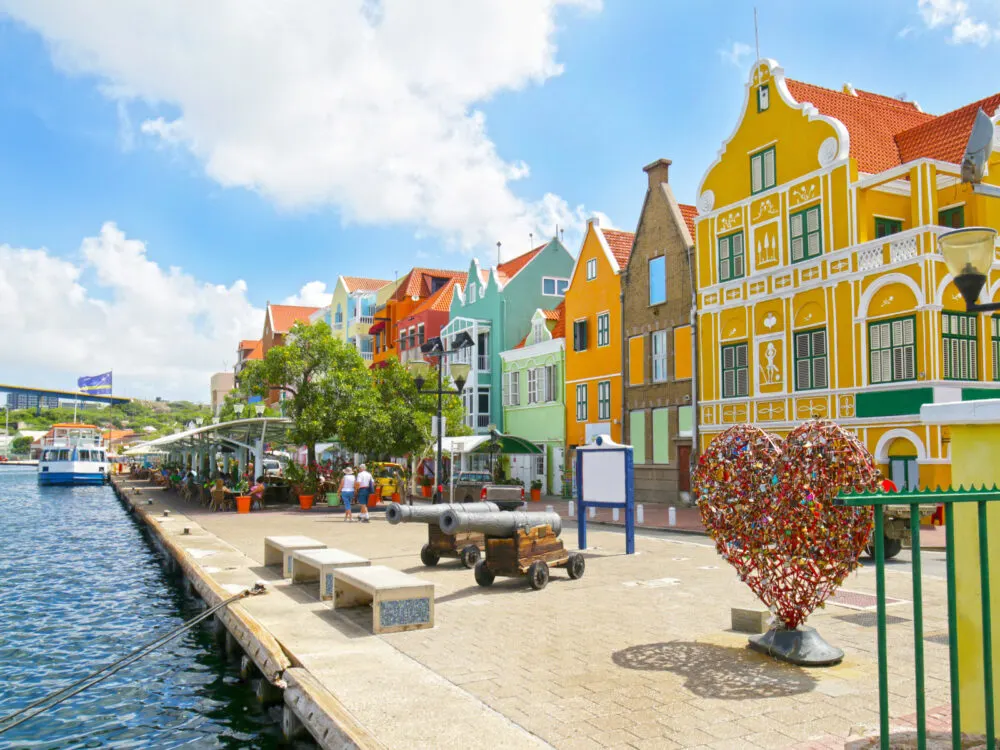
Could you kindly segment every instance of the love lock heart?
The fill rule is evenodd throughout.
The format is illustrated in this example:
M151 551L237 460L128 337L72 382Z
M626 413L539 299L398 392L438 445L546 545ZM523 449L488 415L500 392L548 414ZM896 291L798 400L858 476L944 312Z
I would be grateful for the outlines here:
M827 420L810 420L793 429L783 441L752 425L737 425L716 436L701 457L694 478L694 488L703 521L718 550L788 631L796 628L835 591L859 563L859 558L869 541L873 522L873 509L834 506L833 501L841 491L877 492L880 475L870 454L854 435Z

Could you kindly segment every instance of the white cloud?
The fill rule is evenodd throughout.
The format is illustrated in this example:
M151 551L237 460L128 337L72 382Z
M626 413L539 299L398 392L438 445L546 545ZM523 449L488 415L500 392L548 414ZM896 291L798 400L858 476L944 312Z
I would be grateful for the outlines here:
M327 291L326 284L318 280L314 280L303 285L298 293L294 294L283 300L282 304L317 307L324 307L330 304L332 293Z
M991 42L1000 39L1000 17L997 21L997 25L992 25L988 22L977 17L965 0L918 0L918 8L925 25L931 29L947 27L951 30L950 42L954 44L965 44L969 43L985 46Z
M722 59L741 69L745 69L749 65L753 48L747 44L740 42L735 42L727 49L722 49L718 51Z
M43 249L29 249L0 245L0 315L4 322L4 346L0 348L0 369L26 384L74 389L77 377L114 369L116 392L141 397L187 398L207 402L209 374L233 366L238 339L260 337L264 311L249 304L245 281L237 280L228 287L199 281L175 267L164 268L147 258L145 243L128 237L113 223L104 223L98 235L83 240L77 262L58 257ZM85 286L84 277L96 279L92 286Z
M188 150L203 162L206 174L223 185L253 189L288 209L334 205L348 222L399 223L439 234L466 247L483 246L582 222L581 212L554 194L530 202L514 192L513 183L527 174L527 164L502 157L487 134L485 118L475 106L504 91L517 91L563 73L555 55L556 15L562 5L597 11L600 0L301 0L292 4L267 0L103 0L97 4L63 0L0 0L0 8L41 34L48 41L55 63L68 73L98 76L101 92L118 101L140 100L160 111L139 128L149 140Z

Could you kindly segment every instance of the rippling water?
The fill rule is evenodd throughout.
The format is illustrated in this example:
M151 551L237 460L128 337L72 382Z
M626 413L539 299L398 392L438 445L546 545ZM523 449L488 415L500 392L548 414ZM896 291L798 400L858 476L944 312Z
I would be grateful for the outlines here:
M38 487L34 470L0 468L0 718L122 656L193 617L202 609L164 569L138 525L130 518L108 487ZM262 710L249 687L239 681L237 665L226 662L206 624L198 626L126 669L0 737L0 748L269 748L281 746L278 709Z

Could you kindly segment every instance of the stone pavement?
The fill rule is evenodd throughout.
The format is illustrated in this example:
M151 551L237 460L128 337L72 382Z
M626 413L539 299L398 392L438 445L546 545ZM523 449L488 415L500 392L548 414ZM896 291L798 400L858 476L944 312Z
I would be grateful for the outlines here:
M264 535L302 534L416 575L436 584L436 628L374 637L353 613L334 612L317 600L316 587L285 586L311 629L326 628L325 669L317 675L369 731L389 747L496 747L539 742L561 748L832 748L878 727L877 669L873 602L854 602L856 609L832 604L809 619L825 638L848 653L838 667L808 670L780 663L746 649L746 636L729 631L731 606L755 607L756 600L705 539L695 536L671 538L637 537L637 555L625 556L621 533L593 530L585 577L575 582L556 569L546 590L534 593L523 580L499 579L489 590L476 586L471 572L448 560L428 570L417 556L427 534L424 525L389 526L375 513L371 524L348 523L327 508L274 510L243 515L207 512L157 491L149 492L255 561L261 560ZM900 726L914 712L913 655L909 572L887 570L888 595L900 600L889 607L891 709ZM927 706L936 709L948 701L945 590L944 579L925 577L924 590ZM872 566L853 575L843 588L869 594L875 590ZM453 713L440 696L481 708L463 712L463 727L448 726ZM295 630L294 607L283 608L283 628ZM399 703L423 709L413 716L393 708ZM414 685L426 684L427 695L407 694ZM427 727L438 727L442 735L429 743ZM562 538L572 548L576 535L568 528ZM391 663L406 671L396 678Z

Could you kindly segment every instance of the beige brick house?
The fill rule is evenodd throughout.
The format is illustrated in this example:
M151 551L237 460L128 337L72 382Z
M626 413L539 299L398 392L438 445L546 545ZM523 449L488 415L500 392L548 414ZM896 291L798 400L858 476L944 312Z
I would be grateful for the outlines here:
M692 317L695 207L678 203L668 183L669 160L661 159L643 168L648 177L648 187L636 234L633 249L622 280L624 371L623 422L626 442L634 447L636 502L682 505L690 501L690 468L696 429Z

